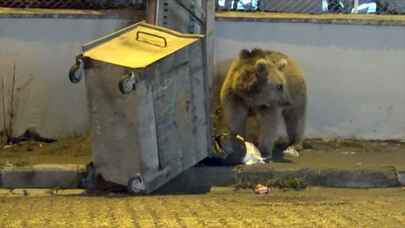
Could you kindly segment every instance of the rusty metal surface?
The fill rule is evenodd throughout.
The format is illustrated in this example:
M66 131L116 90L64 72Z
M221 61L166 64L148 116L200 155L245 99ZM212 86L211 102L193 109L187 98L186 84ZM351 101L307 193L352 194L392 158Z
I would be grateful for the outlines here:
M201 75L201 79L194 82L199 85L201 84L203 89L197 93L204 94L205 100L204 109L199 110L200 113L206 113L207 117L211 112L209 103L210 99L210 93L212 86L214 72L213 53L214 38L215 6L215 1L213 0L202 1L196 0L187 1L181 0L172 1L168 0L161 0L159 3L158 25L167 27L179 31L191 33L199 33L204 34L204 38L200 46L194 49L190 55L190 67L191 75ZM211 145L211 133L209 130L204 138L201 134L200 137L207 141L208 145ZM211 126L211 122L210 118L206 118L206 126ZM202 63L203 67L199 72L195 66Z
M101 174L106 180L120 184L126 185L129 179L139 174L144 178L147 193L154 191L203 159L208 156L210 132L208 104L208 79L206 54L204 50L207 48L204 40L197 40L188 44L181 48L177 48L175 52L162 58L151 61L144 70L143 76L139 78L135 91L128 95L121 95L118 88L118 83L121 78L129 73L133 66L122 67L115 63L109 64L102 60L91 60L86 73L92 133L93 137L93 159L97 173ZM184 17L181 11L171 9L171 18L165 18L174 23L168 27L181 32L189 31L189 25L196 24L190 17ZM107 38L96 41L97 45L109 42ZM196 29L192 29L191 33L201 33L201 26ZM130 33L130 30L124 30L119 34ZM166 11L162 7L159 12ZM115 49L106 48L110 51Z
M163 166L170 165L180 168L175 172L180 172L192 166L207 156L207 143L206 136L208 128L207 121L208 116L205 109L205 102L207 98L204 91L203 82L204 78L202 73L203 65L201 57L201 41L190 46L185 50L170 58L166 61L173 63L172 67L165 63L158 63L156 75L162 75L151 83L154 91L155 111L159 150L164 151L161 162ZM183 58L189 60L182 63Z
M209 127L207 123L206 98L203 80L203 63L201 53L202 44L200 41L184 49L147 68L145 75L137 85L137 89L128 95L121 95L118 89L119 80L128 73L128 69L92 60L86 72L86 83L88 90L89 107L93 140L92 144L93 160L97 173L101 174L106 180L120 184L126 185L129 179L137 174L141 174L145 179L148 192L152 192L207 156L208 146L207 138Z
M157 146L155 136L155 126L151 94L144 82L139 83L137 90L128 95L122 95L118 88L119 76L126 74L126 69L94 61L86 73L86 81L88 96L92 138L92 159L98 173L102 174L105 179L113 182L126 185L130 177L140 173L149 172L158 169Z

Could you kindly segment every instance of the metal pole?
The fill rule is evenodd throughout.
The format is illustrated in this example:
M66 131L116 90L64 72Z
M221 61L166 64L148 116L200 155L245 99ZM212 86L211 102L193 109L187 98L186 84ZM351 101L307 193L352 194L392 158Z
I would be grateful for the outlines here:
M159 0L149 0L147 1L146 14L146 22L150 24L157 24L158 12L158 10Z
M354 0L353 12L352 10L352 12L357 14L358 12L359 0Z
M212 136L215 135L212 125L211 113L213 113L211 103L213 99L211 93L214 74L214 70L213 47L213 33L215 17L215 0L202 0L202 10L204 14L204 22L202 26L202 29L205 36L202 47L203 62L204 70L204 78L203 80L206 99L205 108L206 106L207 123L208 127L207 132L207 140L210 146L208 146L209 154L213 151L212 145L214 145L213 138Z

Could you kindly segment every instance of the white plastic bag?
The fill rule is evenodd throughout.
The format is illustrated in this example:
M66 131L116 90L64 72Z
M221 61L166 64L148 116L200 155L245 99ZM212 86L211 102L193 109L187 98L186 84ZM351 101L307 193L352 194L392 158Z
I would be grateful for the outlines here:
M237 137L242 140L245 144L246 150L246 154L242 161L245 165L264 164L265 162L261 155L261 154L257 147L252 143L245 141L242 137L238 135Z

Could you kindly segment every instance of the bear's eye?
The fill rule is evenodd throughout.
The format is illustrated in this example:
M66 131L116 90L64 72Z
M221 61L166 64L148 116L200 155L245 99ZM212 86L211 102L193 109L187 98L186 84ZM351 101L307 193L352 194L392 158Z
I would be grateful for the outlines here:
M277 90L282 91L283 89L283 85L282 84L278 84L276 87Z

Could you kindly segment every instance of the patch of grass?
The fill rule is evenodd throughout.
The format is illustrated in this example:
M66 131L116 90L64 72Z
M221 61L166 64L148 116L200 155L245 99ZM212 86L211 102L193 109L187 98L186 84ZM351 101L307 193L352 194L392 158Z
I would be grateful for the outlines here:
M257 178L244 178L239 180L238 184L235 185L235 190L244 189L255 189L256 185L261 184L265 185L272 188L278 188L284 190L302 190L306 189L308 185L305 180L301 178L291 177L278 177L274 178L267 179Z
M305 189L308 185L305 181L305 180L301 178L289 177L282 177L271 180L268 183L269 186L276 187L282 189L286 189L301 190Z
M24 166L49 163L64 164L87 164L91 159L90 137L86 135L82 136L58 139L57 142L46 144L48 143L43 143L31 141L27 141L19 144L0 148L0 164L10 163L15 166Z

